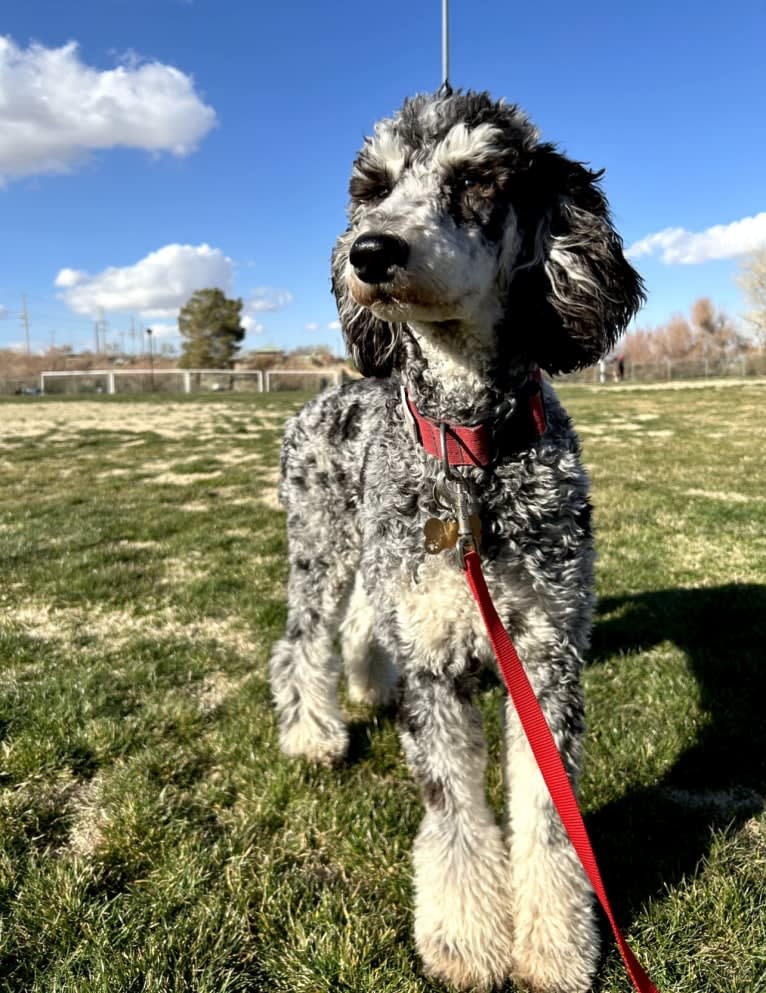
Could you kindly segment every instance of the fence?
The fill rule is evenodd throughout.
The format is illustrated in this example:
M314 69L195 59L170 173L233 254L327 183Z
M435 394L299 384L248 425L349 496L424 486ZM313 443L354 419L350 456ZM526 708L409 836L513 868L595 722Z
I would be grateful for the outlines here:
M194 393L207 391L272 392L287 390L322 390L343 380L346 372L338 369L310 370L270 370L264 374L260 371L157 369L153 370L115 369L105 370L55 372L46 370L37 378L28 376L0 380L0 395L43 392L49 395L80 394ZM668 361L653 363L626 363L624 380L628 382L644 383L713 378L739 378L766 377L766 353L735 356L729 360ZM597 365L566 376L556 377L556 381L598 384L601 378ZM607 382L614 382L616 366L608 365L604 376Z
M40 374L40 390L47 395L83 393L96 394L119 394L153 392L176 393L192 393L208 391L259 392L274 392L287 390L320 391L342 382L343 374L339 369L305 370L269 370L265 374L258 370L231 371L227 370L192 370L163 368L152 370L121 369L78 371L45 371Z
M745 378L766 376L766 353L754 353L726 358L690 360L667 360L659 362L633 363L626 360L623 381L637 383L664 382L678 380ZM588 383L601 383L601 372L597 366L593 366L566 376L556 377L557 381ZM603 375L606 382L619 380L616 364L609 363Z
M263 392L263 375L259 370L241 371L193 369L162 369L153 370L120 369L77 371L45 371L40 374L40 390L46 394L69 394L78 393L101 394L132 394L148 392L189 393L208 391L238 391Z
M37 377L33 375L32 376L16 377L4 379L0 379L0 395L8 395L35 394L40 392Z

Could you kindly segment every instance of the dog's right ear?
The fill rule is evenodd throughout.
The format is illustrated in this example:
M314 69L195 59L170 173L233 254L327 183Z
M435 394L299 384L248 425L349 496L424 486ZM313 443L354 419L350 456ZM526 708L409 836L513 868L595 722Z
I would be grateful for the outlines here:
M335 296L343 335L351 357L358 370L366 377L387 378L400 363L402 347L402 327L398 324L390 324L377 318L366 308L356 303L349 292L345 276L348 263L348 231L338 239L332 254L332 290Z
M537 364L553 374L569 372L595 363L613 347L645 299L643 281L624 255L622 240L614 227L606 198L600 186L601 172L595 172L559 153L552 145L540 144L534 152L522 201L529 213L524 226L534 234L535 246L527 251L532 262L521 269L511 285L513 305L517 319L522 315L534 332L534 344L530 349Z

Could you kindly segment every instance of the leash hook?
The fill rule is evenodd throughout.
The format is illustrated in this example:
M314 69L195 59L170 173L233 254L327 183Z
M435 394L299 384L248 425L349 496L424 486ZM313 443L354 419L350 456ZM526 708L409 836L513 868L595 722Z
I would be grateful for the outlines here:
M465 557L469 551L479 551L473 529L467 492L467 482L462 475L455 472L449 461L447 445L447 423L443 421L439 423L440 450L442 466L446 482L455 484L456 497L452 499L447 487L445 485L445 495L450 504L450 508L456 515L458 527L458 533L456 545L458 560L463 571L467 569Z

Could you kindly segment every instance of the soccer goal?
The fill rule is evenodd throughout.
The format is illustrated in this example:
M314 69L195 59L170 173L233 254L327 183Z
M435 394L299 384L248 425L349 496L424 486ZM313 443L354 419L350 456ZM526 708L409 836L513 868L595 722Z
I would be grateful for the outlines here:
M201 392L263 392L263 373L259 370L240 370L236 371L222 370L188 370L187 386L184 391L188 393Z
M293 391L311 391L320 392L330 386L339 385L341 381L341 372L337 370L295 370L273 369L266 372L266 392Z
M102 370L76 371L45 371L40 373L40 388L43 393L49 395L80 394L106 394L110 392L110 372Z
M158 369L121 369L78 371L45 371L40 374L40 388L44 394L135 394L156 392L161 393L238 392L263 392L263 373L259 370L225 370L162 368Z

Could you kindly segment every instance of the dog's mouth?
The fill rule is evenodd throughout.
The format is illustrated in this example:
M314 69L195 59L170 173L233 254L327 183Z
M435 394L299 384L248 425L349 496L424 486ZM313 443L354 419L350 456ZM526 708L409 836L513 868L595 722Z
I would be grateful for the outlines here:
M378 283L363 283L351 269L347 277L347 283L350 294L357 304L369 310L377 317L388 322L403 322L409 320L423 320L435 322L447 322L456 319L455 307L442 299L438 299L424 288L398 274L390 281Z
M352 268L348 273L347 280L348 288L353 298L359 305L371 309L405 309L412 301L413 293L409 281L404 279L399 275L387 281L375 282L366 282L359 278Z

